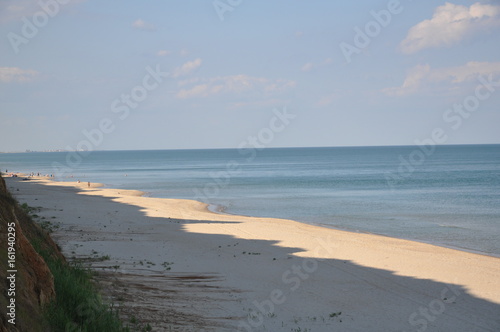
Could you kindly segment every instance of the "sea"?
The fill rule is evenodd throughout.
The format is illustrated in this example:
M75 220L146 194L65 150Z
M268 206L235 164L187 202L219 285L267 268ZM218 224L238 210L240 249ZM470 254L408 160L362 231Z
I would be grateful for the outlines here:
M151 197L192 199L208 203L213 212L251 216L283 218L347 231L370 233L411 240L500 257L500 145L451 145L441 146L428 145L422 146L346 147L239 149L112 151L95 151L31 153L10 153L0 154L1 171L48 174L60 181L86 181L102 183L111 188L142 190Z

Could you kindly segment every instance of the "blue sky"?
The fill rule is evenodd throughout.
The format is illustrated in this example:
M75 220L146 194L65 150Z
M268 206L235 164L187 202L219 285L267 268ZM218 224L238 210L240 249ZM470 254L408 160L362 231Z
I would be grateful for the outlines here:
M120 149L236 148L251 137L257 137L261 145L266 147L311 146L409 145L433 138L433 131L440 129L446 138L434 143L455 144L500 143L500 1L307 1L297 0L277 1L251 0L182 1L0 0L0 151L12 151L83 148L112 150ZM269 127L277 112L291 114L286 127Z

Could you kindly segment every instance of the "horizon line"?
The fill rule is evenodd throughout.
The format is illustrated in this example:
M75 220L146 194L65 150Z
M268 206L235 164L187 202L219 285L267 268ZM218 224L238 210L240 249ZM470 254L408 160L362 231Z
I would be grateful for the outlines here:
M323 148L367 148L390 147L410 147L421 146L416 144L409 145L407 144L397 144L395 145L358 145L320 146L282 146L258 148L259 150L278 149ZM227 147L216 147L212 148L166 148L144 149L99 149L91 150L90 153L95 152L108 152L131 151L176 151L199 150L238 150L241 148ZM28 149L24 151L0 151L0 153L5 154L37 153L56 153L79 152L88 152L88 150L68 150L60 149L32 150ZM457 144L434 144L434 146L473 146L496 145L500 145L500 143L459 143ZM244 150L254 149L251 147L249 148L244 148Z

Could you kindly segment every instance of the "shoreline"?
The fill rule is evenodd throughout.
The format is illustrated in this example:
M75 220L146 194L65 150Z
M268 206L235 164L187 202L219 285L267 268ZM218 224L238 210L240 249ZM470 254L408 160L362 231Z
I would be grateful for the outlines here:
M98 188L104 190L110 190L120 194L121 192L126 193L131 196L137 196L145 198L189 201L205 205L206 211L213 214L218 215L230 216L247 218L266 219L274 219L288 221L331 230L356 234L362 234L369 235L391 239L395 239L433 246L446 249L488 257L496 258L500 259L500 255L496 255L491 253L486 253L478 250L453 246L407 238L398 237L361 230L355 230L338 228L327 224L307 222L284 218L266 217L250 216L228 212L226 206L215 204L210 204L190 199L155 197L152 193L144 191L132 189L119 189L110 187L102 183L91 183L91 189ZM80 189L89 189L86 185L86 181L79 183L75 181L59 181L49 177L43 176L38 177L36 176L28 179L31 180L41 180L56 184L65 184ZM22 173L17 173L23 177L28 177Z
M483 252L479 250L472 249L432 242L431 241L427 242L422 240L400 237L396 237L384 234L360 230L354 230L345 228L341 228L326 224L315 222L309 222L297 220L282 218L275 218L278 219L287 220L304 224L337 231L341 231L356 234L363 234L384 237L419 243L463 252L475 254L483 256L496 258L500 258L500 254L489 253ZM216 211L216 209L209 209L212 205L215 207L220 206L215 204L207 204L207 209L211 212L217 214L246 217L251 218L274 218L272 217L263 217L249 216L241 214L232 213L224 211L225 212ZM198 203L200 201L191 200ZM201 203L205 204L207 203L200 202ZM150 197L155 197L153 196L147 196ZM225 208L224 206L221 208Z
M8 183L20 189L21 201L46 206L45 216L62 220L61 227L54 235L66 255L74 251L76 257L89 256L95 252L112 257L111 262L98 262L95 267L111 270L113 266L121 266L113 277L127 283L127 289L149 303L135 287L145 282L154 284L163 292L185 294L172 304L156 299L150 304L154 310L180 302L186 305L182 310L205 322L200 326L207 326L206 316L213 326L246 326L252 326L251 331L267 331L263 327L276 331L288 331L292 328L311 328L315 331L329 331L343 326L351 331L363 331L375 324L386 324L378 330L397 329L413 329L408 318L421 307L439 301L446 309L446 315L429 324L440 330L466 331L480 326L487 331L499 327L498 313L500 309L500 258L385 236L334 229L295 221L272 218L258 218L216 213L208 209L208 205L197 201L144 197L144 192L99 187L94 183L89 190L86 183L58 182L46 179L26 181L7 179ZM258 304L274 299L276 289L286 295L286 301L278 301L260 317ZM253 312L265 322L255 329L251 323ZM186 285L186 279L195 276L203 276L197 283ZM459 294L453 303L446 302L455 288ZM481 321L478 326L463 324L467 317L472 322ZM203 285L195 295L190 288ZM342 312L342 320L332 314ZM322 324L310 317L323 318ZM135 307L138 299L129 299ZM442 299L442 292L451 293ZM161 269L162 263L170 268Z
M215 214L235 216L236 217L257 218L276 219L287 220L317 227L340 231L357 234L364 234L385 237L393 239L397 239L435 246L479 255L489 257L500 258L500 254L489 253L474 249L450 245L446 245L441 243L416 239L401 237L396 237L385 234L378 233L367 231L344 228L340 228L327 224L316 222L310 222L284 218L279 217L255 216L227 212L227 207L222 205L205 203L203 202L190 199L181 199L206 204L207 210ZM167 199L180 199L175 197L169 198L154 196L152 192L140 191L142 194L141 196L146 198ZM74 183L74 181L60 181L49 178L41 177L39 178L57 183ZM119 190L101 183L95 183L98 187L104 189ZM131 189L123 189L124 192Z
M219 204L211 204L189 199L181 199L201 203L207 205L207 210L215 214L235 216L236 217L259 218L269 218L287 220L317 227L340 231L357 234L364 234L384 237L414 242L460 251L489 257L500 258L500 254L489 253L474 249L450 245L446 245L441 243L402 237L396 237L384 234L360 230L356 230L345 228L340 228L327 224L316 222L310 222L284 218L279 217L255 216L251 216L237 213L227 212L227 207ZM178 198L168 198L155 196L150 192L140 191L144 194L141 197L163 199L180 199ZM99 184L104 189L118 190L103 184ZM64 181L48 180L55 182L66 182ZM122 189L126 191L131 189Z
M420 240L416 239L401 237L395 237L388 235L366 231L359 230L358 231L347 229L338 228L327 224L316 223L312 223L302 222L306 224L316 225L320 227L357 234L364 234L377 236L403 240L437 247L454 250L456 251L474 254L487 257L500 258L500 254L488 253L478 250L460 247L459 246L447 245L435 242L427 241ZM296 222L301 222L300 220Z
M376 236L385 237L393 239L397 239L430 245L443 248L450 249L463 252L475 254L488 257L500 258L500 254L489 253L483 252L479 250L472 249L432 242L431 241L427 242L422 240L400 237L396 237L384 234L360 230L356 230L336 227L331 225L317 222L310 222L290 219L282 218L275 218L277 219L287 220L304 224L337 231L341 231L356 234L364 234ZM250 218L273 218L275 217L264 217L250 216L228 212L226 212L226 207L215 204L207 204L207 209L211 212L217 214L236 216L240 216ZM216 207L221 207L222 211L217 211ZM214 205L213 209L209 208ZM195 202L199 202L195 200L191 200ZM149 197L155 197L153 196L146 196ZM207 203L200 202L201 203L205 204Z
M235 216L235 217L258 218L287 220L307 225L316 226L322 228L346 232L356 234L365 234L403 240L445 248L488 257L500 258L500 254L486 252L476 249L461 247L457 245L449 245L437 242L429 241L418 239L403 237L397 237L386 234L372 232L368 231L336 227L332 225L318 222L311 222L291 219L281 217L253 216L229 212L227 212L227 207L223 205L202 202L191 199L183 199L172 197L156 197L152 192L130 189L120 189L124 192L129 191L133 191L137 193L141 192L140 196L146 198L180 200L192 201L204 204L207 206L207 210L215 214ZM76 187L85 189L85 185L88 180L82 181L80 185L76 181L56 179L49 176L39 176L29 177L24 173L9 172L12 174L16 174L20 177L26 177L32 180L44 180L56 183L67 183L72 184ZM93 188L99 188L113 190L120 190L102 183L93 183Z

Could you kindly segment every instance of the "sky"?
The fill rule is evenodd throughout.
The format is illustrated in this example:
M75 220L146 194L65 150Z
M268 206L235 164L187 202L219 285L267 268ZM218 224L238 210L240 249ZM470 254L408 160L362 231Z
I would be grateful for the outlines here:
M34 150L106 150L337 146L500 143L500 1L379 1L227 0L185 1L0 0L0 152Z

